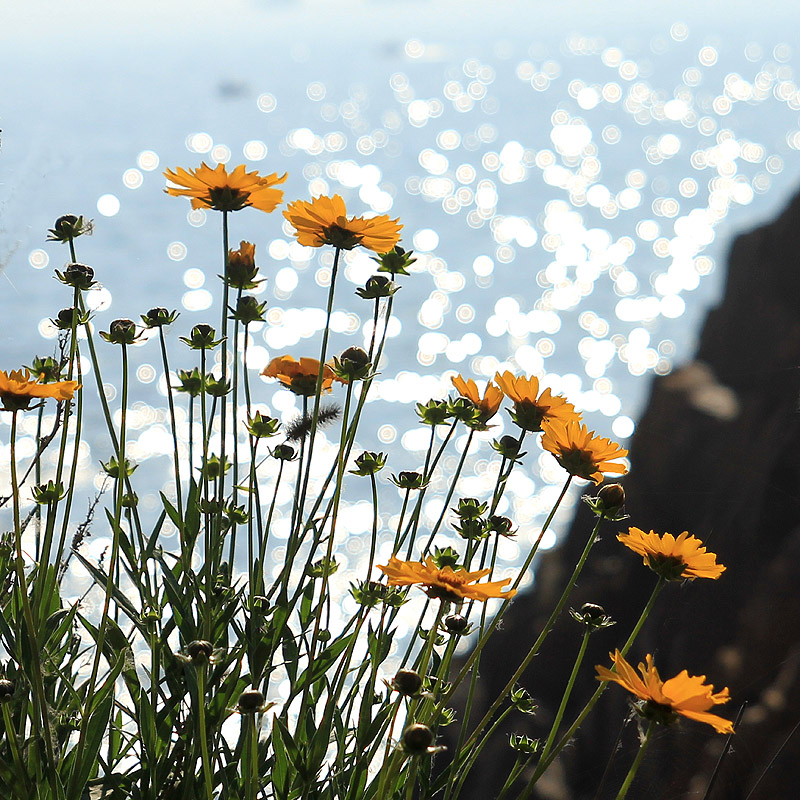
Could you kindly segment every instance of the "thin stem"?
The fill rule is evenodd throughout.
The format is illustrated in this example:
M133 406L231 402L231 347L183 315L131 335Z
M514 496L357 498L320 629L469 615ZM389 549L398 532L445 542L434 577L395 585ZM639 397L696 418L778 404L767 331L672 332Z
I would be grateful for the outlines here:
M197 709L199 733L204 781L206 796L206 800L213 800L212 776L211 771L211 762L209 754L205 714L205 674L206 666L203 664L197 668L197 685L198 705Z
M180 473L180 464L174 401L170 379L170 374L168 361L168 357L163 326L159 326L159 339L165 378L168 403L170 416L172 436L174 452L174 463L176 487L177 505L180 519L183 520L182 487Z
M546 758L550 751L553 744L565 712L566 706L570 698L577 676L578 672L583 660L592 630L591 626L586 626L582 639L579 651L574 664L549 734L542 752L542 758Z
M535 783L561 751L570 741L593 708L608 686L608 682L601 682L576 719L547 757L541 759L527 786L516 800L524 800L532 793ZM625 656L634 642L653 607L659 594L667 582L660 576L646 605L626 642L620 650L621 656ZM613 672L616 667L612 667Z
M632 783L642 761L649 744L656 725L656 721L651 721L648 727L635 759L617 795L615 800L624 800Z

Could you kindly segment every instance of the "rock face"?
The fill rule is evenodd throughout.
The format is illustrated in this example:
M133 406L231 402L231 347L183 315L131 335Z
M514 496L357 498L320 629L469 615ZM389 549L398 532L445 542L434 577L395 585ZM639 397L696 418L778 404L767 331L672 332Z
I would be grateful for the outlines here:
M709 313L694 362L653 383L648 406L631 445L632 473L624 479L630 519L620 524L607 523L570 603L600 602L618 625L592 635L583 671L564 719L569 723L595 688L593 664L609 664L608 651L626 639L652 590L655 576L614 537L628 525L676 534L687 530L702 539L728 569L718 581L700 580L667 586L628 657L635 663L652 652L663 678L685 669L731 691L732 701L714 710L733 719L744 702L748 703L730 751L723 761L709 800L800 797L800 644L800 195L776 221L737 238L730 253L726 292L721 304ZM608 765L629 706L626 691L612 684L571 745L540 782L535 798L574 800L614 798L638 746L635 721L622 731L613 761ZM519 663L544 622L588 537L594 520L584 508L577 515L565 544L541 561L534 592L516 599L481 665L479 706L487 707ZM702 798L726 739L707 726L688 721L658 733L627 798ZM582 631L564 614L521 682L541 706L535 717L510 716L508 730L545 737L576 655ZM486 752L468 783L470 800L495 797L516 759L500 736L493 752Z

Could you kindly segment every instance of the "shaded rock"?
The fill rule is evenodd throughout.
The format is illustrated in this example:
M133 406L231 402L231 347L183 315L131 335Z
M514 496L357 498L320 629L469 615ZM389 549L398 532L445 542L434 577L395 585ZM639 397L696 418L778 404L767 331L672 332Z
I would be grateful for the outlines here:
M608 652L626 639L652 590L656 577L616 541L615 534L629 525L677 534L686 529L703 540L728 569L718 581L700 580L667 586L629 656L634 663L653 652L663 678L685 669L731 691L731 704L714 709L733 719L743 702L749 703L730 752L723 762L710 800L743 800L763 774L751 799L800 796L800 731L793 732L800 719L800 516L800 269L800 197L796 197L777 221L736 238L730 254L725 298L706 318L695 361L653 382L647 407L631 445L632 473L624 479L630 519L618 526L607 522L570 605L599 602L619 623L592 636L583 671L565 718L568 725L595 689L593 664L608 664ZM638 747L635 721L622 730L615 758L606 770L629 707L625 690L612 685L533 797L572 800L614 797ZM534 591L516 599L483 660L475 720L502 688L540 630L589 535L594 519L581 507L564 544L541 561ZM658 733L628 798L702 798L725 739L706 726L688 721ZM534 718L511 715L507 730L546 737L580 642L580 628L565 613L521 682L541 705ZM500 735L469 780L466 797L483 800L496 796L516 759ZM596 793L606 771L604 789Z

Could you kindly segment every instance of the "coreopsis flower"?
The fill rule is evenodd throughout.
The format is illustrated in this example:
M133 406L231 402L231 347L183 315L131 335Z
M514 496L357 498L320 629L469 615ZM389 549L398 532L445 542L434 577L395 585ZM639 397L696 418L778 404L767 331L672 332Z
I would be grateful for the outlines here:
M498 411L504 396L502 390L490 380L487 384L482 397L479 391L477 385L473 379L465 379L461 374L451 377L452 384L461 396L471 402L479 412L478 426L485 428L486 424Z
M503 392L514 404L514 411L510 414L515 423L525 430L535 433L541 431L543 419L549 421L556 419L566 422L577 417L573 405L560 395L552 395L550 388L540 391L539 380L535 377L514 376L510 371L495 374L494 380Z
M74 393L81 385L75 380L43 383L41 379L33 378L26 368L25 370L0 371L0 402L5 410L15 411L28 409L33 400L52 398L58 401L71 399Z
M545 423L541 446L555 456L559 464L572 475L587 480L591 480L598 484L602 482L604 473L623 474L627 472L626 466L614 460L627 456L628 451L609 439L597 436L577 419L572 419L565 423L558 420L552 420Z
M641 702L634 705L641 716L661 724L673 724L679 715L711 725L718 733L730 734L734 732L732 721L707 712L715 705L727 703L730 698L727 687L714 694L714 685L705 683L705 676L690 676L685 669L674 677L665 681L661 679L650 654L646 655L646 664L640 663L638 667L641 677L636 672L618 650L610 655L616 669L616 673L600 665L596 666L598 681L614 681L639 698Z
M627 547L642 556L644 564L667 580L677 580L703 578L718 579L727 567L716 563L716 554L707 551L700 540L685 531L676 537L668 533L661 535L651 530L648 534L636 527L630 527L628 534L622 533L617 536L618 540Z
M361 217L348 217L346 208L343 198L337 194L332 197L324 196L318 197L309 202L300 200L290 203L283 215L296 230L296 237L301 246L320 247L327 244L340 249L350 250L359 245L378 253L385 253L391 250L399 240L399 232L402 227L397 219L392 220L386 214L369 218Z
M297 395L309 397L315 395L317 381L320 365L318 359L303 357L297 362L292 356L285 355L272 359L268 365L261 373L265 377L276 378L285 387ZM337 377L331 368L326 364L323 369L323 376L321 389L323 393L332 391L333 380L344 382L341 378Z
M387 565L376 565L386 575L390 586L422 585L429 597L456 602L460 602L466 598L483 602L490 598L511 598L516 594L516 590L502 590L511 582L510 578L478 584L477 582L492 571L488 568L472 572L463 568L453 569L450 565L439 569L430 555L425 562L403 561L392 555Z
M174 170L167 169L163 174L174 186L166 186L165 191L172 196L183 196L191 198L192 208L208 208L220 211L237 211L249 206L268 213L274 210L283 198L283 191L272 187L286 181L287 173L279 177L276 172L262 177L257 171L247 172L245 165L239 165L229 174L224 164L219 164L213 169L204 162L198 168L187 170L179 167Z

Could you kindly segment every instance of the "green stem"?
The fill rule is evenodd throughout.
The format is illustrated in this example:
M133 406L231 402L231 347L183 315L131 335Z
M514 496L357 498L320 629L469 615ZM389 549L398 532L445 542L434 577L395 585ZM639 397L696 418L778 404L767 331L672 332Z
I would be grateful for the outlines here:
M112 546L107 575L103 608L98 628L93 662L86 695L85 710L81 723L79 737L76 747L77 751L69 781L68 796L74 796L79 787L76 786L79 766L81 762L88 732L88 723L91 717L89 711L92 707L105 639L115 575L119 556L121 524L122 502L127 476L125 452L128 387L128 368L127 345L121 343L122 363L121 415L119 442L117 450L118 472L113 520Z
M567 584L550 616L533 645L498 697L490 707L468 741L468 747L488 722L538 653L544 641L560 615L582 571L597 537L602 518L598 518L597 522Z
M180 519L183 521L182 488L180 474L180 464L175 412L174 401L170 379L170 375L164 331L163 326L159 326L159 339L165 378L174 452L173 456L174 464L176 487L177 505ZM181 531L181 538L184 533Z
M8 704L3 702L2 707L2 712L7 741L8 741L17 778L22 787L22 792L17 796L22 800L32 796L30 780L27 770L23 762L19 751L16 732L14 728Z
M591 626L586 626L575 662L549 734L542 752L542 758L546 758L552 747L565 712L566 706L570 698L577 676L580 667L584 658L588 643L592 630Z
M486 643L497 627L511 602L512 598L507 598L471 653L449 690L442 698L442 702L446 702L451 696L472 667ZM515 591L523 580L531 563L546 532L569 487L573 476L569 475L560 494L548 516L516 579L510 587L510 591Z
M647 729L645 736L641 742L639 750L629 771L616 797L616 800L624 800L632 783L642 761L651 739L651 737L656 725L656 721L651 721Z
M564 747L570 742L581 725L593 708L608 686L608 682L601 682L576 719L547 757L541 759L525 790L520 794L517 800L524 800L532 793L534 785ZM660 576L646 605L626 642L619 652L624 657L632 646L666 582Z
M211 765L209 754L205 714L205 675L206 665L204 664L197 668L197 688L198 702L197 713L203 773L206 796L206 800L213 800L213 795Z

